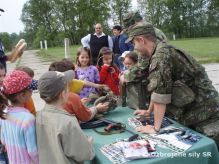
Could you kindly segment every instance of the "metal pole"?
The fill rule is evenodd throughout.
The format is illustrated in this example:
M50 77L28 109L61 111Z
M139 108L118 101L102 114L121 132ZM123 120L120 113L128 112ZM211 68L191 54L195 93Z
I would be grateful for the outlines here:
M65 38L64 40L65 48L65 58L69 58L69 38Z

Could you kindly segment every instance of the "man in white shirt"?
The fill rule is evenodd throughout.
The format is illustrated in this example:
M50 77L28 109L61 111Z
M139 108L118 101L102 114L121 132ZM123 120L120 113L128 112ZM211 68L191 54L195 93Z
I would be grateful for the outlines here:
M81 39L81 44L82 42L83 47L87 47L90 48L92 56L92 64L95 65L97 64L97 59L99 52L102 47L108 47L112 49L113 49L113 43L111 37L103 33L103 29L101 24L99 23L98 22L95 26L95 33L93 34L89 34Z

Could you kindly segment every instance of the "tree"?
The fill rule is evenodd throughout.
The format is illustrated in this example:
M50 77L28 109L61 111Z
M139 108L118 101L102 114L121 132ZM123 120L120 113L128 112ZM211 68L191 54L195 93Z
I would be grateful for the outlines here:
M10 51L12 48L12 42L10 38L10 35L6 32L2 32L4 33L0 33L0 37L3 43L4 47L4 48L6 51Z
M123 15L128 12L129 7L130 9L131 4L131 0L112 0L111 3L111 12L114 24L118 24L121 25L123 24L122 19L123 21Z
M219 36L219 1L217 0L209 0L208 6L207 7L208 9L207 14L208 18L207 19L207 23L209 27L207 30L208 30L209 33L210 31L210 36Z
M98 22L103 24L104 26L108 26L109 10L108 4L110 0L86 0L88 1L80 0L53 0L49 1L41 0L29 0L24 6L22 12L22 20L25 25L25 32L28 33L28 39L34 40L35 45L39 45L35 43L38 42L40 36L48 40L48 44L52 45L59 45L60 41L58 36L62 36L69 37L72 44L80 43L80 38L89 32L93 31L93 25ZM60 32L63 35L59 35ZM41 28L44 27L44 30Z

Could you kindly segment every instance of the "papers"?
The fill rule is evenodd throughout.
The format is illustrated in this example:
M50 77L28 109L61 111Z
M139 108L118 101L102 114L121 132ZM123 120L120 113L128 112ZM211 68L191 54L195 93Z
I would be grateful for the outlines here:
M132 159L148 158L152 158L155 157L150 154L150 153L155 151L155 143L152 141L150 141L143 139L139 140L130 142L125 142L117 143L117 147L120 147L124 155L125 159L134 160Z
M120 148L117 147L113 144L107 144L109 145L104 145L104 146L100 148L100 151L114 164L121 164L126 162L127 160L125 159L123 154Z
M172 126L170 126L161 130L159 134L152 134L144 136L146 139L150 139L156 142L157 142L158 145L167 147L168 148L178 153L180 153L184 152L201 139L201 136L199 136L195 134L190 130L186 128L182 127L177 128Z
M140 126L147 125L145 124L150 125L154 125L154 119L153 115L150 117L134 117L128 118L128 122L129 126L130 126L135 129L136 128ZM167 118L165 116L162 122L161 128L167 127L168 126L172 124L174 124Z
M148 140L145 139L141 137L140 136L137 140L130 142L127 141L127 139L118 141L114 143L106 145L105 145L100 149L101 151L112 163L117 164L123 163L129 161L127 160L131 160L143 158L153 158L158 156L156 155L154 155L155 149L155 142Z

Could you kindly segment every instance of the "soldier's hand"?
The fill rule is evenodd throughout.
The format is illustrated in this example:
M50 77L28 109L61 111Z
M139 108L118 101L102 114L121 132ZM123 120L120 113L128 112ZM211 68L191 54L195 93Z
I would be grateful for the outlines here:
M101 112L106 112L109 108L109 102L105 102L107 103L100 103L96 105L96 107L97 111L103 113Z
M136 110L135 112L134 110L134 115L143 116L150 116L150 112L149 114L148 110Z
M120 82L119 82L122 86L126 81L124 77L124 74L120 76Z
M137 131L141 133L145 133L152 134L158 133L154 130L154 126L150 125L145 125L147 126L141 126L136 128L136 132Z

